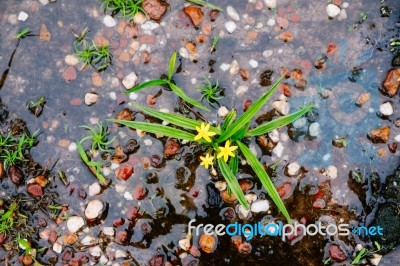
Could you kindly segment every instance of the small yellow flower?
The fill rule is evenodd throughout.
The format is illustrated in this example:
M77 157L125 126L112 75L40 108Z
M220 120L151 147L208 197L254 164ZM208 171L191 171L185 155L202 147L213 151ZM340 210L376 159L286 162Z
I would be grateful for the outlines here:
M224 147L219 146L219 155L218 153L217 158L225 157L224 158L224 160L226 163L229 157L229 156L233 157L236 155L232 152L234 151L239 147L237 146L230 146L230 144L231 144L229 140L227 140Z
M197 134L194 138L194 140L200 140L202 138L208 142L211 142L211 138L209 137L216 135L216 133L214 132L209 132L210 124L201 123L200 129L199 127L196 127L197 132L198 130L198 136Z
M207 170L211 164L212 166L213 164L214 156L210 156L210 155L208 152L205 157L201 156L200 157L201 161L200 165L203 165Z

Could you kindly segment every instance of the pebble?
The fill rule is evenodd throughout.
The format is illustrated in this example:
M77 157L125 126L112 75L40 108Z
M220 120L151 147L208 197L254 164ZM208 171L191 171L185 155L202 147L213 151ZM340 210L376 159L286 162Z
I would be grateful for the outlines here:
M215 183L215 187L220 191L224 191L227 187L227 185L225 181L218 181Z
M101 256L99 261L100 265L106 265L109 261L109 259L104 255Z
M267 25L268 26L270 26L271 27L275 25L276 23L275 19L271 18L269 20L268 18Z
M184 251L188 251L190 249L191 243L190 245L190 240L186 238L179 240L179 242L178 242L181 249L186 250Z
M310 124L309 129L309 135L313 137L317 137L319 136L321 131L320 128L320 124L317 122L313 122L315 123Z
M116 250L115 255L115 257L116 259L121 258L127 258L128 256L127 252L120 250Z
M275 154L278 158L282 157L283 151L284 151L284 147L279 141L278 143L273 150L273 154Z
M160 25L157 23L150 20L148 21L147 21L141 25L141 29L151 31L155 29L159 28Z
M369 259L370 263L373 265L379 265L380 262L382 258L382 255L378 254L373 254L372 258Z
M267 7L267 8L272 9L276 8L277 6L277 0L264 0L264 2Z
M107 27L112 27L116 26L117 23L115 19L109 15L106 15L103 20L103 24Z
M386 102L386 103L381 104L379 110L381 114L385 116L389 116L393 114L394 111L393 108L392 104L390 102Z
M92 184L88 187L88 192L89 196L94 196L100 194L101 190L101 187L99 183L97 182L96 182Z
M22 11L23 12L20 12L17 18L19 21L24 21L28 18L28 14Z
M49 2L49 0L39 0L39 2L43 5L47 5Z
M339 14L338 16L338 20L341 21L347 19L347 13L345 9L342 9Z
M243 218L247 218L250 212L250 210L246 210L243 206L242 208L242 205L239 205L238 209L239 213Z
M292 162L294 163L290 163L287 167L287 171L289 176L293 176L298 175L300 170L300 165L296 162Z
M122 82L122 83L126 89L129 89L133 88L136 84L138 77L137 79L137 75L133 72L132 72L125 76L125 77Z
M221 106L218 110L218 115L220 118L224 118L229 112L229 111L225 106Z
M257 61L253 59L252 59L250 60L249 61L249 65L253 68L257 68L258 66L258 61Z
M225 23L225 27L226 29L229 33L233 33L235 30L237 26L236 26L235 22L231 21L229 21Z
M85 215L87 219L92 220L100 217L102 214L104 210L104 203L103 203L99 200L96 199L91 201L87 204L85 211Z
M287 115L289 112L290 107L289 103L288 103L284 101L274 101L272 105L275 110L279 112L279 113L283 115Z
M276 143L279 142L279 133L277 129L274 129L274 130L268 133L268 135L272 142Z
M67 221L67 227L70 232L74 233L78 231L85 225L85 221L82 217L78 216L71 216Z
M150 139L146 139L145 138L144 143L146 146L151 146L153 144L151 140Z
M62 245L56 242L56 243L53 244L53 251L58 254L61 254L63 246L62 248Z
M137 24L141 25L142 24L146 21L146 16L141 12L137 12L139 13L136 13L133 19L134 23Z
M230 69L231 65L226 63L222 63L224 64L221 64L220 69L225 72L226 71L229 69Z
M267 211L269 208L269 204L268 200L259 200L261 201L257 201L253 203L252 203L251 207L251 211L256 213L263 212Z
M65 56L64 60L66 64L70 66L74 66L78 64L79 63L79 59L74 55L73 54L69 54Z
M89 252L91 256L96 257L100 257L102 255L102 251L100 247L101 246L96 245L98 246L96 246L89 248Z
M254 194L254 193L250 193L245 195L245 200L246 198L247 202L251 204L252 203L256 201L257 199L257 195Z
M325 170L324 175L330 178L331 179L333 179L337 178L337 168L334 166L330 166L326 169Z
M241 85L237 88L236 93L236 95L240 95L246 93L248 90L248 86L246 85Z
M326 12L328 16L332 18L336 17L340 13L341 9L336 5L332 4L328 4L326 7Z
M236 75L239 71L240 67L238 62L237 60L233 60L231 64L230 70L229 72L231 76L232 76Z
M81 244L85 246L89 246L92 245L97 242L96 239L91 236L88 235L86 236L81 240Z
M133 92L129 94L129 99L133 101L137 100L138 96L138 94L134 92Z
M263 55L264 58L269 58L271 55L272 57L273 51L271 50L265 50L262 55Z
M395 137L395 141L400 143L400 134L396 136Z
M99 95L95 93L87 93L85 94L85 98L84 100L86 105L90 106L96 103L99 99Z
M307 119L305 117L301 117L303 118L300 118L292 123L293 127L297 129L300 129L306 126L307 122Z
M227 8L227 12L228 16L232 18L232 19L236 21L240 21L240 17L238 13L232 6L228 6Z
M343 8L344 9L349 7L349 3L348 2L344 2L341 6L341 8Z
M189 58L189 54L188 50L184 47L181 47L179 50L179 55L183 57L184 58L188 59Z

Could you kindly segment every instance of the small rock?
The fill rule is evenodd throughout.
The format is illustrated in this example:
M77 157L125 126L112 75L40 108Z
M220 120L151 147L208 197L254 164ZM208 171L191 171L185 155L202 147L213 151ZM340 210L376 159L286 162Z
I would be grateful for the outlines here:
M129 178L133 173L133 167L130 165L125 165L121 166L116 170L115 174L118 179L123 180L125 181L129 179Z
M102 248L101 250L100 246L96 245L98 246L96 246L89 248L89 252L91 256L99 258L102 254Z
M218 181L215 183L215 187L220 191L222 191L226 190L227 186L226 182L224 181Z
M273 9L277 7L277 0L264 0L264 2L268 9Z
M359 106L363 106L362 105L370 100L370 93L366 92L367 93L362 93L357 99L357 103L355 103Z
M137 75L133 72L132 72L125 76L125 77L122 82L122 83L126 89L130 89L134 87L136 84L137 79Z
M380 262L382 258L382 255L378 254L373 254L372 258L369 259L370 263L373 265L379 265Z
M139 25L143 24L146 20L146 16L141 12L137 12L139 13L136 13L133 19L133 21L134 23ZM129 27L129 26L130 25L126 26ZM133 38L132 36L131 38ZM136 35L137 37L137 34Z
M294 176L299 174L300 170L300 165L296 162L292 162L294 163L290 163L287 167L287 172L289 176Z
M244 85L241 85L237 88L236 95L240 95L246 93L248 90L248 86Z
M58 254L61 254L63 248L62 245L56 242L56 243L53 244L53 251Z
M27 192L33 197L35 198L38 197L42 197L44 194L43 190L41 186L37 184L29 184L27 188Z
M284 32L281 33L281 35L280 33L278 37L284 41L285 42L289 42L293 41L293 34L291 32L287 31Z
M78 238L78 236L74 233L69 232L67 233L63 236L63 243L66 245L72 245L77 242Z
M373 129L370 133L369 136L374 143L386 143L389 139L391 130L389 126L383 126L385 127Z
M117 23L115 19L109 15L106 15L103 19L103 24L107 27L112 27L116 26Z
M268 200L259 200L261 201L257 201L253 203L252 203L251 207L251 211L256 213L260 212L264 212L268 211L269 207L269 203Z
M274 154L279 158L283 155L284 147L281 143L282 142L278 142L278 143L273 150L273 154Z
M395 68L388 71L386 76L383 82L383 88L390 97L392 97L396 95L398 91L400 84L400 69L396 68Z
M240 68L239 64L237 60L233 60L230 67L230 75L232 76L236 75L239 71Z
M8 175L13 183L16 185L18 185L23 181L24 177L24 175L21 169L14 165L13 165L8 168Z
M17 19L21 21L25 21L28 17L28 14L22 11L23 12L20 12L17 18Z
M289 103L288 103L284 101L274 101L272 105L274 109L280 113L282 115L287 115L289 112L290 107Z
M179 152L180 148L180 144L175 140L171 139L170 141L169 139L165 145L164 151L163 153L165 157L168 157L176 155Z
M87 93L86 92L84 101L86 105L90 106L96 103L99 99L99 95L95 93Z
M333 179L337 178L337 168L334 166L329 166L328 168L324 169L323 174L327 177L331 179Z
M29 254L27 254L23 256L22 260L22 264L25 266L29 266L33 264L33 260L31 255Z
M167 11L168 5L167 3L161 0L145 0L142 4L142 6L145 12L149 17L149 18L154 20L156 21L160 21L162 17L165 13Z
M204 15L200 8L195 6L188 6L184 8L184 12L191 20L194 26L197 28L203 20L204 19Z
M135 118L131 110L127 108L122 109L120 112L119 111L115 118L119 120L122 120L133 121Z
M89 235L86 236L82 239L80 243L85 246L90 246L97 243L97 240L93 237Z
M309 135L312 137L317 137L319 136L321 132L320 128L320 124L317 122L313 122L315 123L310 124L309 129Z
M139 218L140 214L139 212L139 208L135 206L130 208L129 208L126 215L128 220L133 221Z
M257 68L258 66L258 62L256 60L252 59L249 61L249 65L253 68Z
M254 193L250 193L245 195L245 200L246 198L247 202L251 204L252 203L256 201L257 199L257 195L254 194Z
M262 54L264 58L268 58L273 55L273 51L271 50L264 50Z
M342 262L346 260L347 258L347 257L342 249L336 244L332 244L329 248L329 250L328 251L331 258L333 260L337 262Z
M39 36L40 41L50 41L51 39L51 34L48 30L45 24L42 24L41 27L40 31Z
M225 106L221 106L218 110L218 116L221 118L227 117L225 116L228 115L229 111Z
M232 6L228 6L227 8L227 12L228 16L232 18L232 19L236 21L240 21L240 17L238 13Z
M145 198L147 196L147 192L148 192L146 188L140 183L136 185L134 193L133 198L137 200L141 200Z
M115 229L112 227L104 227L102 230L102 233L103 231L104 235L109 236L112 236L110 237L114 236L115 232Z
M71 81L75 80L77 78L77 74L75 68L73 66L69 66L64 72L62 76L63 76L64 80L68 83Z
M341 21L347 19L347 13L345 9L342 9L337 17L338 20Z
M274 130L268 133L268 137L272 140L271 141L275 143L279 142L279 133L277 129Z
M101 75L97 72L93 72L91 78L91 79L93 86L100 87L101 87L103 83Z
M102 214L105 208L104 203L103 203L99 200L95 199L97 200L93 200L88 203L85 210L85 215L87 219L92 220L99 218Z
M386 103L381 104L379 110L381 114L385 116L389 116L393 114L394 111L393 108L392 104L390 102L386 102Z
M79 231L85 224L85 220L82 217L78 216L71 216L67 221L67 227L70 232L75 233Z
M229 33L233 33L235 30L237 26L236 26L235 22L231 21L229 21L225 23L225 27L226 29Z
M337 17L335 16L339 15L340 11L341 11L340 7L339 7L336 5L332 4L328 4L326 7L326 12L329 17L332 18Z
M178 245L179 243L180 248L186 251L188 251L190 249L191 243L190 245L190 240L186 238L179 240Z
M207 253L213 253L217 246L217 238L213 235L207 235L204 233L203 232L199 240L199 245L202 250Z
M73 66L79 63L79 59L74 55L72 54L68 54L70 55L66 55L64 61L65 59L65 63L68 65Z
M156 29L160 27L160 25L159 24L152 21L147 21L141 25L141 29L145 30L146 31L151 31Z
M101 193L101 187L99 183L97 182L96 182L92 184L88 187L88 192L89 196L93 196L97 195Z
M246 69L239 69L239 73L243 80L246 81L250 78L250 72Z

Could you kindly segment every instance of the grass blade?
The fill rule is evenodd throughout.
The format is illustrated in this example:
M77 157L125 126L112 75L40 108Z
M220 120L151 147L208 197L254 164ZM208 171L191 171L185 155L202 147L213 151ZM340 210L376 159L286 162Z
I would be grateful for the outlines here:
M214 5L201 0L186 0L188 1L201 6L220 11L223 11L223 9L219 7Z
M223 130L224 130L230 126L233 122L236 117L236 110L234 109L232 109L228 114L224 120L224 121L221 127L222 129Z
M219 143L223 142L229 138L233 135L252 119L262 107L265 103L272 95L281 81L284 77L283 76L278 79L278 80L270 89L255 102L252 104L248 110L225 131L220 136L217 141Z
M177 56L177 52L175 50L172 55L169 63L168 74L168 80L171 80L174 73L176 61Z
M134 92L136 92L145 88L156 86L163 85L167 84L167 80L151 80L149 81L148 81L132 88L125 91L124 93L126 94Z
M235 155L235 156L230 158L229 165L229 167L234 175L236 175L238 172L238 168L239 160L236 150L235 153L234 151Z
M218 159L218 163L221 170L221 172L225 179L228 185L228 186L236 197L241 205L247 210L249 209L249 206L247 201L235 175L234 175L225 162L222 157Z
M274 130L275 129L285 126L295 121L311 110L312 110L313 106L314 105L310 104L296 112L293 113L286 116L280 117L278 118L263 124L251 130L245 135L246 137L257 136L265 134Z
M199 108L205 111L211 112L210 111L210 110L204 106L199 102L191 98L180 88L171 82L167 82L170 87L172 91L174 91L175 94L190 104Z
M286 218L289 223L293 223L292 222L287 210L274 185L267 173L265 172L264 168L255 156L246 145L239 141L237 141L238 146L245 157L247 161L254 171L260 180L267 192L278 208L283 214Z
M77 142L77 149L80 156L83 161L100 182L103 185L107 185L108 183L105 177L100 173L101 169L101 164L97 162L90 161L81 143L82 142Z
M202 122L187 118L180 115L173 114L161 112L135 103L132 103L133 106L145 113L152 116L177 126L193 130L196 130L196 127L200 127L200 126ZM210 131L215 133L220 134L220 130L218 128L210 126Z
M179 129L176 129L171 127L160 125L155 125L145 122L139 122L123 120L112 119L108 119L108 121L121 124L134 129L138 129L149 133L157 134L165 136L167 136L184 140L194 141L194 139L195 135L192 134Z

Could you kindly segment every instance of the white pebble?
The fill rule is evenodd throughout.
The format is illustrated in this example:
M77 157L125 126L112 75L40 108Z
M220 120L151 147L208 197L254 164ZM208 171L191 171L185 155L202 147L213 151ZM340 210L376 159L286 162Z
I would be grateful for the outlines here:
M91 256L96 257L100 257L102 254L102 248L101 250L100 246L96 245L98 246L96 246L89 248L89 252Z
M68 230L72 233L76 233L78 231L85 225L85 221L82 217L78 216L71 216L67 221L67 226Z
M288 103L284 101L276 101L272 103L273 108L281 114L283 115L287 115L289 112L290 107L289 103Z
M112 227L104 227L102 230L102 233L103 231L104 235L109 236L114 236L115 232L115 229Z
M396 142L400 142L400 134L396 136L395 135L395 140Z
M99 263L100 261L100 265L106 265L109 261L109 259L104 255L103 254L100 258ZM140 13L139 11L138 13Z
M290 176L294 176L298 174L299 174L300 169L300 165L296 162L292 162L294 163L290 163L287 167L288 175Z
M224 118L229 112L229 111L225 106L221 106L218 110L218 115L220 118Z
M256 213L263 212L267 211L269 208L269 204L268 200L261 200L254 202L251 206L251 211Z
M242 205L239 205L238 210L241 215L243 218L247 218L250 212L250 210L246 210Z
M258 61L257 61L253 59L252 59L250 60L249 61L249 65L253 68L257 68L258 66Z
M267 7L267 8L272 9L276 8L277 6L277 0L264 0L264 2Z
M248 86L246 85L241 85L237 88L236 93L236 95L240 95L246 93L248 90Z
M184 47L181 47L179 50L179 55L183 57L184 58L188 59L189 58L189 54L188 50Z
M333 179L337 178L337 168L334 166L330 166L326 169L325 170L324 175L331 179Z
M239 72L239 68L240 70L239 64L237 60L233 60L231 64L230 70L229 72L231 76L237 75L236 74Z
M328 16L332 18L336 17L340 13L341 9L337 6L333 4L328 4L326 7L326 12Z
M272 142L276 143L279 142L279 133L277 129L274 129L274 130L268 133L268 135Z
M141 12L137 12L133 18L134 23L137 24L141 25L142 24L146 21L146 16Z
M106 15L103 20L103 24L107 27L114 27L117 23L115 19L109 15Z
M88 187L88 192L89 196L94 196L100 194L101 190L101 187L99 183L97 182L96 182L92 184Z
M145 138L144 143L146 146L151 146L153 144L151 140L150 139L146 139Z
M265 50L262 55L263 55L264 58L269 58L271 55L272 57L273 51L271 50Z
M58 254L61 254L63 248L62 245L56 242L53 244L53 251Z
M220 69L225 72L226 71L229 69L230 69L231 65L226 63L222 63L224 64L221 64Z
M110 92L109 95L110 99L115 100L117 99L116 93L114 92Z
M159 28L159 24L150 20L147 21L143 24L141 25L141 29L151 31L155 29Z
M127 252L120 250L116 250L115 254L115 258L127 258L128 256Z
M90 106L96 103L99 99L99 95L95 93L86 93L85 96L84 100L86 105Z
M28 14L22 11L23 12L20 12L17 18L19 21L24 21L28 18Z
M268 26L270 26L271 27L275 25L276 23L275 19L271 18L269 20L268 18L267 25Z
M232 19L236 21L240 21L240 17L238 13L232 6L228 6L227 8L227 12L228 16L232 18Z
M68 54L70 55L66 55L65 58L65 60L64 58L66 64L69 65L73 66L79 63L79 59L74 55L72 54Z
M133 200L133 195L131 193L127 192L124 193L124 198L128 200Z
M278 143L273 150L273 154L277 156L278 158L282 157L283 151L284 151L284 147L279 141Z
M134 92L133 92L129 94L129 99L133 101L136 101L138 97L138 94Z
M229 21L225 23L225 27L226 29L229 33L233 33L235 30L237 26L236 26L235 22L231 21Z
M133 88L136 84L138 77L137 79L137 75L133 72L132 72L125 76L125 77L122 82L122 83L126 89L129 89Z
M184 251L188 251L191 245L190 242L190 240L186 238L179 240L179 242L178 242L181 249L186 250Z
M305 117L301 117L303 118L300 118L292 123L293 127L298 129L302 128L306 126L307 120Z
M370 259L371 264L374 265L379 265L380 262L382 258L382 255L378 254L373 254L373 257L371 258Z
M218 181L215 183L215 187L220 191L224 191L227 187L227 185L225 181Z
M394 111L393 108L392 104L390 102L386 102L386 103L381 104L379 110L381 114L385 116L389 116L393 114Z
M345 8L344 9L349 7L349 3L348 2L344 2L341 6L341 8Z
M92 220L100 217L102 214L104 210L104 203L103 203L99 200L96 199L89 202L85 210L85 215L87 219Z
M313 122L315 123L310 124L309 129L309 135L313 137L317 137L319 136L321 131L320 128L320 124L317 122Z
M251 204L252 203L256 201L257 199L257 195L254 194L254 193L250 193L245 195L245 200L246 198L247 202Z
M91 236L88 235L86 236L81 240L81 244L85 246L89 246L95 244L97 242L95 238Z
M69 146L68 145L68 150L71 152L73 152L77 150L77 144L75 142L71 142Z
M341 21L347 19L347 13L345 9L342 9L339 14L338 17L337 17L339 21Z

